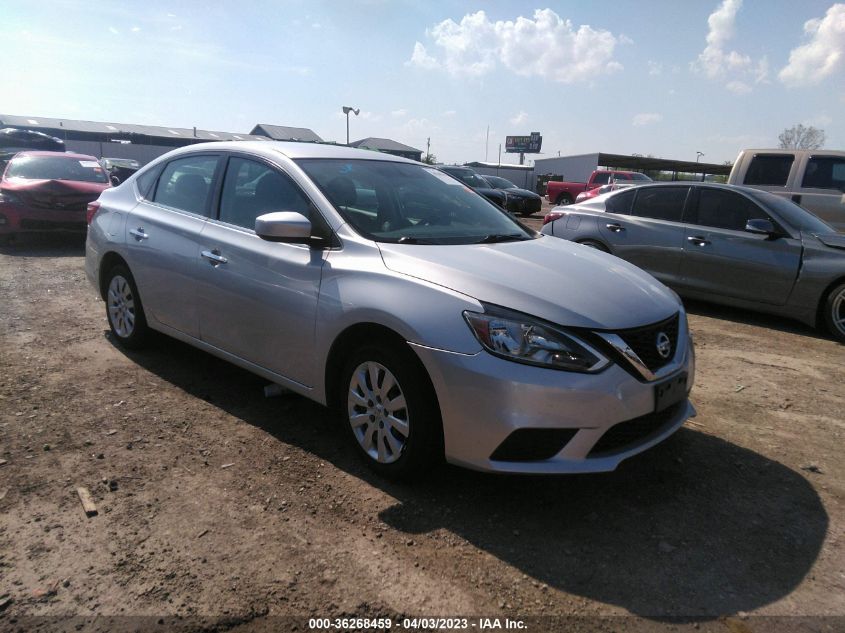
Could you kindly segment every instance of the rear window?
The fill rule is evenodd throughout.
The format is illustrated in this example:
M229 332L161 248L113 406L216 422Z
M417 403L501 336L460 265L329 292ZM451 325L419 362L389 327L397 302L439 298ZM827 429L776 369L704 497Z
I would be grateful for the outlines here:
M628 189L618 194L608 197L605 203L605 210L608 212L620 214L630 214L632 202L636 193L635 189Z
M785 186L794 160L794 156L790 154L781 154L777 155L755 155L752 159L745 176L743 184L752 185Z
M632 213L636 216L676 222L681 222L684 207L689 187L682 187L657 187L639 188L635 190L637 194Z
M94 159L79 159L61 155L59 156L20 156L12 159L5 174L6 178L16 178L42 180L62 180L101 183L107 183L108 181L104 168Z
M845 158L835 157L811 157L808 162L802 184L802 188L811 188L830 189L840 191L845 191Z

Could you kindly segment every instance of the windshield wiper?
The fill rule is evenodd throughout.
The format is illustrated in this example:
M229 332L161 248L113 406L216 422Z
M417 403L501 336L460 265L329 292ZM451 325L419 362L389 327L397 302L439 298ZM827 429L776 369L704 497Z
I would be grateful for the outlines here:
M408 236L403 236L397 240L397 243L402 244L434 244L435 242L429 239L423 238L419 238Z
M521 234L488 234L476 243L482 244L483 243L494 243L512 241L523 241L530 238Z

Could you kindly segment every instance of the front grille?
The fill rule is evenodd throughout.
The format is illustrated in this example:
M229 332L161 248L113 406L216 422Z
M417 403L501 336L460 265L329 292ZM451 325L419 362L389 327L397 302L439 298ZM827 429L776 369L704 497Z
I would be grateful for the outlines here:
M539 461L549 459L559 453L580 429L573 429L523 428L512 432L497 448L490 457L491 460L512 462L521 461Z
M22 219L20 225L22 229L33 230L63 230L80 231L86 229L86 224L84 221L78 222L57 222L46 220L26 219Z
M661 433L686 404L686 402L681 402L660 412L647 414L643 416L619 423L610 428L599 440L590 451L587 457L599 457L624 451L644 442Z
M655 372L670 362L674 357L678 341L679 315L677 314L659 323L643 327L616 331L615 333L623 339L644 363L650 371ZM657 347L657 337L662 332L668 336L670 343L670 352L667 358L663 358L659 353Z

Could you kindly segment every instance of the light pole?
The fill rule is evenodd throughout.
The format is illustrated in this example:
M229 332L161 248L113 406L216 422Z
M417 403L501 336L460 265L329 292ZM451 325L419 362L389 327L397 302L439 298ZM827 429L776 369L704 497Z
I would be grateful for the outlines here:
M697 156L696 161L696 163L698 163L700 158L705 155L704 153L700 151L696 151Z
M349 113L353 112L356 116L359 115L360 110L347 106L343 106L342 110L346 116L346 145L349 146Z

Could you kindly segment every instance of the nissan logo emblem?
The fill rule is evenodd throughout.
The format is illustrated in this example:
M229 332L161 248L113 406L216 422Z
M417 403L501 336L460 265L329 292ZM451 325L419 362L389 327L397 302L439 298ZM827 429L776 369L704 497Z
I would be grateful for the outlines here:
M660 332L656 338L656 348L659 355L664 359L668 359L671 353L671 342L669 336L664 332Z

